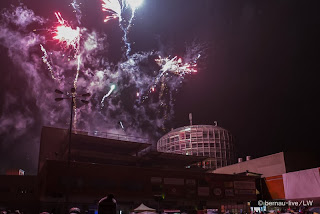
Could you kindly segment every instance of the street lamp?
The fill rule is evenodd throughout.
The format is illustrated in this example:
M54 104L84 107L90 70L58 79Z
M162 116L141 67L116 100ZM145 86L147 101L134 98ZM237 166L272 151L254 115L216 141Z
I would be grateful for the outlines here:
M79 95L76 94L76 92L75 88L71 88L71 93L65 93L57 89L56 88L55 93L62 95L65 95L62 97L55 98L55 101L59 102L65 99L70 99L71 101L71 107L70 105L71 110L70 119L69 133L69 137L68 154L68 165L70 164L71 152L71 137L72 131L73 113L73 109L75 105L76 100L80 98L81 97L85 98L90 96L91 95L90 93L86 93ZM84 99L80 99L81 102L85 104L87 104L90 102Z
M73 113L73 109L75 105L76 100L80 100L82 103L87 104L90 102L86 100L85 99L85 98L90 97L90 93L86 93L79 95L76 94L76 92L75 88L71 88L71 93L67 92L68 93L65 93L57 89L54 92L58 94L63 96L55 98L55 101L59 102L65 99L69 99L71 100L71 104L70 109L71 107L70 119L69 134L68 153L68 171L70 170L71 152L71 139L72 131ZM67 191L66 198L66 202L68 206L69 200L69 191ZM81 97L84 98L84 99L80 99ZM69 186L69 184L66 185Z

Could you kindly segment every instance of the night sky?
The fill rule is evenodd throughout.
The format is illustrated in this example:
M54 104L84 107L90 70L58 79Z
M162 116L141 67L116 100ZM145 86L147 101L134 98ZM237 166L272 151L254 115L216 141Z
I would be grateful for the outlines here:
M123 108L109 111L105 120L89 123L85 120L94 120L99 114L95 112L103 94L93 94L93 103L89 110L82 110L80 126L84 129L107 131L121 129L115 121L119 118L132 126L136 126L154 141L171 129L189 124L188 114L193 112L193 124L212 124L218 120L218 125L229 130L237 139L238 156L250 155L256 157L289 150L319 149L318 129L319 109L319 86L320 14L318 1L225 1L203 0L146 0L137 10L128 37L132 47L130 54L157 50L170 55L186 56L186 47L193 42L201 44L202 54L198 61L198 70L196 74L186 75L182 83L172 93L171 117L163 122L161 127L149 128L154 118L160 118L161 114L152 111L161 107L154 105L146 110L149 119L140 115L135 108L131 108L130 89L137 90L133 84L116 92L105 108L111 108L121 100ZM77 21L70 5L71 1L60 0L40 1L34 0L18 1L37 15L47 21L43 24L32 23L23 29L6 22L2 15L20 5L17 1L6 0L0 2L1 12L0 21L0 64L1 68L0 89L0 173L4 173L7 168L21 168L26 170L26 174L36 174L41 126L46 125L68 128L68 103L57 105L54 101L53 89L59 87L50 77L50 72L41 60L42 54L37 43L30 47L30 62L38 62L32 69L39 74L35 77L28 72L31 68L20 65L10 51L11 46L6 38L16 35L8 32L23 32L19 35L27 35L31 33L49 38L46 28L57 23L54 13L58 11L75 27ZM109 64L117 65L123 57L122 32L116 19L103 23L106 13L101 11L101 2L97 0L78 0L81 5L81 27L85 27L88 32L95 31L104 39L100 41L108 48L108 52L99 52ZM47 42L46 47L51 50L58 49L53 43ZM34 84L47 85L50 89L40 85L37 92L34 88ZM159 102L150 95L150 105ZM139 69L141 73L155 68L149 65L148 69ZM70 84L60 85L60 89L70 88ZM128 128L127 132L132 133L135 128ZM134 115L134 120L124 114ZM175 88L175 82L171 82L171 88ZM127 81L118 79L118 84ZM91 65L87 62L83 70ZM36 28L45 30L31 31ZM82 91L86 87L79 87Z

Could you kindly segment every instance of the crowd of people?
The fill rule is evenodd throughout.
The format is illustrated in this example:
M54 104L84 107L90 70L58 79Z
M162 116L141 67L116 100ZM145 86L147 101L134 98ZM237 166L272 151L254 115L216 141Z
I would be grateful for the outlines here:
M102 198L98 203L98 214L117 214L117 203L113 194L110 194L105 197ZM277 210L263 211L254 211L250 213L252 214L313 214L313 212L309 212L307 207L300 207L298 208L293 208ZM81 211L81 209L77 207L72 207L71 209L70 207L68 214L84 214L88 212L86 211ZM19 210L2 210L1 209L0 214L23 214L23 212ZM41 212L39 213L41 214L52 214L52 213L45 211ZM226 214L234 214L228 210L227 209ZM242 210L241 210L240 214L248 214Z
M98 203L98 214L116 214L116 205L117 203L113 194L109 194L108 196L102 198ZM0 214L23 214L23 212L19 210L2 210L1 212L0 210ZM80 208L76 207L71 207L73 208L70 208L68 213L71 214L80 214L82 213ZM39 214L51 214L50 212L44 211Z

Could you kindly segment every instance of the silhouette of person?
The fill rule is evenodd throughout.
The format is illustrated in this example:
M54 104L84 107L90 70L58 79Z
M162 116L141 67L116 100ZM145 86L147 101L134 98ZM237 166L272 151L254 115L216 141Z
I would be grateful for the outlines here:
M116 214L116 201L113 194L109 194L109 195L101 199L98 204L98 214Z
M69 214L81 214L81 212L80 208L74 207L73 207L69 210Z

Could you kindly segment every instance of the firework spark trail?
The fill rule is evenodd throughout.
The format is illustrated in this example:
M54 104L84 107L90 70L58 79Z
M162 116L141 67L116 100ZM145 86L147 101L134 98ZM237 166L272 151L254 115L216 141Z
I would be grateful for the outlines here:
M71 95L74 96L70 99L73 99L73 115L74 113L73 122L73 129L76 129L77 121L77 109L76 100L75 95L76 97L76 92L75 92Z
M76 75L74 81L74 83L73 83L75 90L77 87L77 83L79 75L81 63L81 57L82 56L78 55L77 60L77 68Z
M124 127L122 121L119 122L122 129L124 130Z
M104 22L108 22L110 20L118 18L119 20L119 26L123 32L124 34L122 39L125 44L127 58L129 58L129 54L131 50L131 45L129 41L128 40L128 33L135 15L135 12L138 7L142 4L143 0L102 0L102 10L105 11L110 14L105 17ZM128 21L127 22L126 27L122 21L122 15L123 11L128 8L132 9L131 10L131 15Z
M77 84L80 70L81 61L81 57L82 56L78 55L77 62L77 69L75 78L73 84L75 89L77 88ZM73 125L74 129L76 129L77 121L77 109L76 100L75 98L71 98L75 100L73 101L74 105L73 108L74 114L74 118ZM76 96L76 91L71 95L74 97Z
M128 40L128 31L131 26L132 21L135 13L135 9L133 7L132 10L131 15L128 21L128 24L125 26L119 22L120 23L120 27L122 30L124 34L122 39L123 39L124 44L125 42L126 54L127 58L129 58L129 54L131 50L131 45L129 41ZM126 5L131 5L127 3L129 2L126 2Z
M58 22L62 25L66 24L65 23L65 21L62 17L60 12L56 12L55 15L58 20Z
M73 84L75 89L77 88L77 84L80 68L81 61L80 56L79 54L78 58L78 62L76 75L74 81L74 83ZM74 117L73 124L74 129L76 129L77 119L77 107L76 105L75 98L73 98L71 98L75 100L73 102L74 104L73 109L74 113ZM74 92L73 95L73 97L77 96L76 95L76 92Z
M110 87L110 89L108 93L104 95L103 99L102 97L101 103L102 107L104 106L104 102L105 98L109 97L115 88L115 86L113 83Z
M127 6L130 6L131 10L131 15L128 21L128 23L126 27L125 27L122 25L120 25L120 26L124 33L123 40L126 46L126 56L129 57L129 54L131 50L131 44L128 40L128 34L127 36L130 27L131 27L132 22L135 15L135 12L138 7L142 4L143 0L127 0L126 3Z
M80 24L81 24L82 13L80 9L80 4L82 3L78 4L77 1L78 0L73 0L71 4L71 6L72 6L74 10L73 12L76 13L76 17L79 25Z
M46 49L42 46L44 45L40 44L41 51L42 51L44 55L42 56L42 60L47 66L49 71L50 71L52 79L59 81L59 79L54 76L53 68L49 61L49 59Z
M123 40L125 44L126 50L126 55L128 59L129 55L129 54L131 50L131 45L129 41L128 43L128 36L127 38L128 31L128 27L122 27L121 25L121 29L122 29L124 33Z

